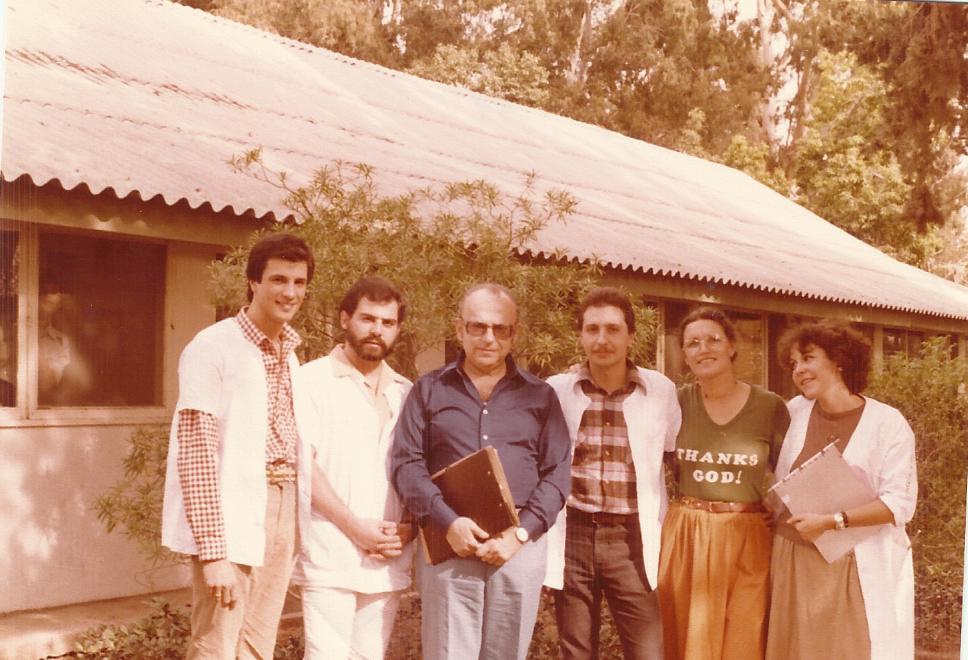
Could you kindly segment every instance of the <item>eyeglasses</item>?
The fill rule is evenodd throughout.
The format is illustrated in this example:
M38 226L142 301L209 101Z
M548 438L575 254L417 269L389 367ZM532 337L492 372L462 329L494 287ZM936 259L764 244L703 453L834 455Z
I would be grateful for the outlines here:
M464 326L466 333L473 337L481 337L485 335L489 329L491 330L495 339L502 341L510 339L514 331L514 325L496 324L490 324L474 321L464 321Z
M692 339L684 344L683 349L688 352L695 352L701 350L702 346L704 345L713 350L720 349L725 341L723 337L717 334L709 336Z

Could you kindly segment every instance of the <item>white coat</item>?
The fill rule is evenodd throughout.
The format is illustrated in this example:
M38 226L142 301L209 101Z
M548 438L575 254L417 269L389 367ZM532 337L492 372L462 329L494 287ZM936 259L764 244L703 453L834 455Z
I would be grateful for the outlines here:
M302 400L305 405L298 417L300 436L312 447L315 463L326 476L335 493L352 512L360 518L395 521L400 519L404 509L389 479L389 453L399 412L411 386L411 382L382 362L386 383L383 393L391 416L382 426L370 392L361 373L335 353L343 349L339 347L329 355L303 365L295 379L304 394ZM410 566L414 544L409 544L400 557L388 560L371 558L320 512L313 510L304 520L301 554L296 574L297 581L307 586L345 589L359 593L378 593L404 589L410 585Z
M623 409L636 477L637 501L645 571L651 587L657 587L661 526L668 504L663 471L663 453L675 449L676 438L681 424L681 413L678 403L676 388L672 381L657 371L637 367L640 378L646 385L644 393L639 386L623 401ZM582 417L591 400L582 390L577 373L564 373L549 378L548 382L556 391L567 423L573 455ZM548 558L544 585L556 589L563 589L566 531L566 510L562 509L555 524L548 532Z
M917 482L914 434L906 420L897 409L865 396L866 404L859 422L843 455L846 462L865 472L879 499L893 512L894 524L881 525L877 534L859 543L854 549L869 628L872 660L911 660L914 656L914 586L912 552L905 526L913 517L917 496ZM793 462L802 450L814 402L799 395L788 403L791 421L778 462L776 473L778 480L787 475Z
M199 332L183 351L179 361L179 397L171 427L162 519L162 544L178 553L197 555L199 551L187 519L177 465L178 443L178 412L183 409L193 409L214 415L218 423L219 440L216 461L224 527L227 558L234 563L260 567L264 560L265 538L265 513L268 494L265 459L268 431L268 393L265 368L260 348L246 339L236 318L229 317ZM299 511L308 512L310 504L310 461L307 444L299 439L297 446L297 478ZM302 393L294 377L300 365L293 351L288 357L294 409L298 414Z

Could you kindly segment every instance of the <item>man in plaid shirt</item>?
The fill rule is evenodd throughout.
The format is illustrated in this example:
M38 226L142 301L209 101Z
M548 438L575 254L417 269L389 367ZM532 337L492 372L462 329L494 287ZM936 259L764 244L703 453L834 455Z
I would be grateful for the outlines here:
M591 291L579 308L577 321L586 362L578 370L549 378L560 400L572 441L571 491L564 509L548 535L548 565L545 585L554 588L561 656L565 660L598 658L599 652L600 603L604 595L616 625L626 659L658 659L662 657L661 625L656 594L661 523L667 504L663 470L663 452L674 450L681 419L674 383L656 371L637 367L627 357L634 340L635 318L630 298L616 289L604 287Z
M296 554L298 512L308 515L309 467L296 428L292 372L299 366L294 351L301 339L288 323L300 308L314 269L314 257L303 240L290 234L280 233L264 236L250 250L247 267L249 305L236 314L201 331L184 349L179 362L179 397L170 438L163 516L162 543L172 550L192 556L193 586L192 635L187 658L272 658L280 616Z

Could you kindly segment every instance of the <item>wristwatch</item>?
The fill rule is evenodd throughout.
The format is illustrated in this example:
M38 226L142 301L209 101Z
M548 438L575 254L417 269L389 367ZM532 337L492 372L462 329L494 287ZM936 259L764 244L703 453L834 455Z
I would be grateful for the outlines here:
M846 520L846 515L842 512L837 512L833 514L833 516L836 530L840 530L845 529L847 525Z
M516 539L521 543L524 544L528 542L530 538L528 531L524 527L520 527L520 526L515 528L514 534Z

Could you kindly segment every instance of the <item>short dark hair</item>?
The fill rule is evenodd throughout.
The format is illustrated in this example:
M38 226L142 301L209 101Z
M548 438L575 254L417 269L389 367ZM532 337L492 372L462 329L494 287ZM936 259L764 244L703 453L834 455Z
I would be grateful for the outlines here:
M383 277L375 276L368 276L359 279L347 290L339 305L339 312L346 312L350 317L355 313L361 298L365 298L374 303L384 303L394 301L398 302L398 310L397 319L401 324L405 319L406 305L398 288L391 282Z
M296 235L285 232L278 232L265 235L258 240L249 251L246 272L247 281L254 282L261 282L268 259L277 258L297 263L302 262L307 263L307 283L312 280L315 268L315 260L312 252L304 240ZM250 302L253 296L251 287L247 287L247 297Z
M779 338L777 354L781 364L789 364L791 351L795 348L802 353L812 346L822 349L827 356L840 370L844 382L851 394L859 394L867 387L871 363L871 343L863 334L846 322L834 319L824 319L805 323L787 329Z
M595 307L614 306L622 311L629 333L633 334L635 330L635 316L633 307L629 296L617 288L611 287L596 287L589 291L579 306L576 319L578 331L582 330L584 322L584 315L588 308Z
M720 309L706 305L702 305L691 310L681 321L678 328L678 334L680 347L683 347L684 339L684 332L688 325L701 320L706 320L711 321L719 325L722 329L730 343L735 347L737 340L737 335L735 327L733 323L725 313ZM736 350L730 358L735 362L738 352Z

